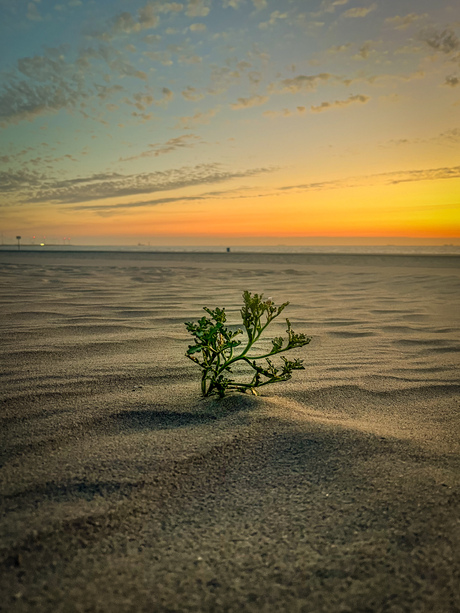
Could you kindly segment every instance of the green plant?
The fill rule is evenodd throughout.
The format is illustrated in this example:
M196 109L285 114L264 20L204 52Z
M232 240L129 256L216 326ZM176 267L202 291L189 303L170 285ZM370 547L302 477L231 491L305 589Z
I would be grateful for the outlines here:
M302 360L298 359L291 361L281 356L282 364L277 368L270 358L276 355L297 347L302 347L312 340L303 334L297 334L292 329L289 319L286 319L288 337L286 341L281 337L273 338L271 349L259 355L248 355L267 327L285 308L289 303L288 301L277 308L270 298L263 300L263 294L255 294L245 291L243 295L244 302L241 313L244 328L247 338L245 344L237 338L244 333L240 328L234 331L225 326L226 318L225 308L212 310L207 307L202 307L210 317L203 316L197 323L188 322L184 325L194 338L195 343L189 346L185 355L202 368L201 389L203 396L217 395L222 398L228 392L235 391L244 392L249 391L257 395L256 388L272 383L290 380L293 371L304 369ZM228 376L233 374L232 368L237 361L250 366L254 372L251 380L247 383L236 381ZM265 360L261 365L257 362L261 360Z

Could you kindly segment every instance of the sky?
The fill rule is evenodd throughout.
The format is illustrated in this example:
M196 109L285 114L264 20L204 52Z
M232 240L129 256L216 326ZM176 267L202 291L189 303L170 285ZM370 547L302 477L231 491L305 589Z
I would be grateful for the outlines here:
M457 0L185 0L178 2L128 0L0 0L0 230L5 244L22 235L22 243L191 245L246 244L316 244L322 241L380 241L460 243L460 5Z

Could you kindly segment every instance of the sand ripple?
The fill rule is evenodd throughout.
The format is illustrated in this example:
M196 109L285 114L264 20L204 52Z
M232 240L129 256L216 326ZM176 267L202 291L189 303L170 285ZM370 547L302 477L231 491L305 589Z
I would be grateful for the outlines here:
M230 254L233 259L188 254L186 262L177 254L159 256L135 254L63 256L58 262L53 254L34 259L22 254L0 254L2 395L0 399L1 463L0 586L5 610L17 612L81 611L312 612L415 611L441 613L460 610L460 578L458 506L460 501L459 373L459 323L460 273L456 258L288 257ZM265 390L260 397L237 395L218 401L198 397L198 371L183 355L189 341L183 322L202 316L202 305L226 306L230 322L237 323L242 289L264 292L278 301L291 300L287 313L294 328L314 336L311 345L297 352L307 367L287 383ZM282 321L272 327L275 335L285 332Z

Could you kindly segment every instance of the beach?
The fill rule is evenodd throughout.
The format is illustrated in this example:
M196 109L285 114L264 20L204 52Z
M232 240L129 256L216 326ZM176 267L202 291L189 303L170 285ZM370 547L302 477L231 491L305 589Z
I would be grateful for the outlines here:
M460 256L221 253L144 253L69 252L0 251L1 407L0 611L11 612L199 612L452 613L460 611L460 313ZM192 340L184 324L204 316L203 307L225 307L229 323L238 325L244 289L272 297L276 304L291 302L283 313L296 331L312 336L312 343L291 353L304 361L305 370L294 372L292 380L263 388L259 396L234 394L223 399L200 397L200 369L183 355ZM286 322L280 317L267 329L267 339L285 334Z

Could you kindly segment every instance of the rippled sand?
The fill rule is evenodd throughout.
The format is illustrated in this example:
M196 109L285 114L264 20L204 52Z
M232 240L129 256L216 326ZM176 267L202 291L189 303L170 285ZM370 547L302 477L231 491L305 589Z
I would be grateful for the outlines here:
M460 257L450 256L378 256L223 254L0 253L1 403L1 488L0 611L119 611L390 612L460 612L459 428L460 304ZM260 397L236 395L220 401L200 398L198 368L183 356L189 340L184 323L202 316L202 306L225 306L231 323L237 324L242 291L246 289L291 302L286 312L295 330L314 336L311 344L295 353L305 360L306 371L295 372L292 381L264 388ZM284 333L283 321L272 325L272 336Z

